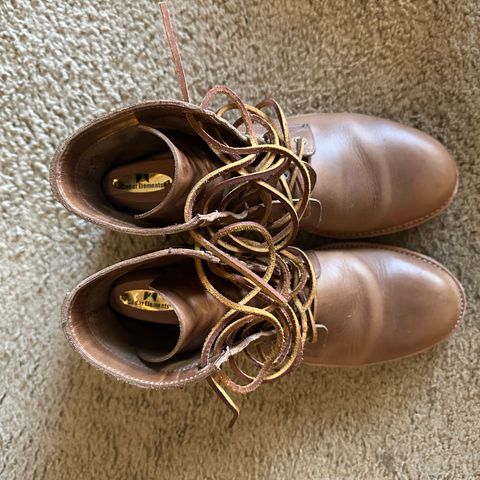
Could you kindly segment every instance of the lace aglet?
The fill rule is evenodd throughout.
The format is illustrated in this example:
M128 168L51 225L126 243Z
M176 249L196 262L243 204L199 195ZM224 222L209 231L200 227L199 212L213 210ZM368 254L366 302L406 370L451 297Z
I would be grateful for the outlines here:
M232 413L232 417L228 425L229 429L233 427L237 420L239 416L239 409L232 399L224 389L213 377L209 377L207 381L212 388L230 410Z
M230 429L233 428L234 424L235 424L239 417L239 411L238 407L234 404L232 404L233 409L232 407L231 409L232 413L232 417L228 425L229 430Z

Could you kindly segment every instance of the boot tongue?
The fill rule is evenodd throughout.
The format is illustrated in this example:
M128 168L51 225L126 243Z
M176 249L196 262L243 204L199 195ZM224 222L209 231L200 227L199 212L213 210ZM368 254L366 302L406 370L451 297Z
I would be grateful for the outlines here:
M208 293L199 280L193 264L189 263L181 268L176 268L165 275L159 276L150 283L150 287L169 303L176 315L179 327L178 340L174 348L166 355L151 349L138 350L138 355L144 360L150 362L162 362L183 351L189 351L201 348L210 330L225 312L225 307Z
M206 291L199 280L192 262L185 262L171 267L134 271L120 278L113 287L110 298L111 307L122 315L122 321L132 336L137 346L137 354L143 360L150 363L158 363L168 360L178 353L200 349L210 330L225 312L225 307Z
M213 155L199 139L191 135L186 134L170 133L166 134L150 127L142 126L142 130L159 138L163 142L159 148L160 152L154 153L142 159L138 159L111 169L105 176L103 180L103 189L106 196L111 203L121 209L134 214L135 219L171 223L183 222L184 214L184 207L186 199L194 184L215 168L215 164L211 159Z
M188 195L195 184L209 172L216 168L207 149L199 140L192 136L188 135L169 134L168 138L164 133L154 130L164 141L171 155L170 160L172 167L171 184L166 195L160 196L157 204L145 212L135 215L136 219L152 221L181 222L184 218L184 206Z

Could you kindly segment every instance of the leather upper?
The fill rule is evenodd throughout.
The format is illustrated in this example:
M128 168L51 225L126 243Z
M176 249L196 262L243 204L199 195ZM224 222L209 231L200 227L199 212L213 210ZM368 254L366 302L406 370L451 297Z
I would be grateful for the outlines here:
M431 347L451 334L461 321L464 313L465 301L463 290L456 278L445 268L430 258L405 249L371 244L340 245L327 250L307 252L317 272L321 272L317 280L317 306L316 323L325 325L328 330L325 340L314 345L307 344L304 356L305 363L327 366L358 366L383 362L413 355Z
M315 150L309 161L317 175L317 181L311 196L322 204L322 209L312 209L312 214L302 220L302 227L312 233L332 237L360 237L381 235L413 227L426 221L442 211L450 202L457 189L457 169L454 161L446 149L432 137L418 130L387 120L366 115L342 113L323 113L294 116L289 119L289 125L296 129L309 127L315 145L307 145L307 150Z

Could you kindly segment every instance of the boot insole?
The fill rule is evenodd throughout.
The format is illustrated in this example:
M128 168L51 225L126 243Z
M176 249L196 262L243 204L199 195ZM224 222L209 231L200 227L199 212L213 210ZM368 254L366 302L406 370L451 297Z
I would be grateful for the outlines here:
M137 353L141 359L153 357L161 358L166 355L174 348L178 341L180 333L180 327L178 319L169 301L149 286L159 273L158 269L146 269L131 272L118 279L114 284L110 293L110 304L112 308L118 315L119 322L126 330L132 338L132 343L137 349ZM150 352L143 356L142 352Z
M178 324L178 319L170 302L166 299L158 292L151 288L150 285L155 279L159 275L159 271L155 269L144 269L131 272L119 278L113 285L110 295L110 305L116 312L130 318L152 323L163 324Z
M175 173L175 164L172 152L166 152L145 159L132 162L112 169L105 176L103 182L103 189L106 196L113 205L125 211L136 213L143 213L157 206L166 196L171 188Z

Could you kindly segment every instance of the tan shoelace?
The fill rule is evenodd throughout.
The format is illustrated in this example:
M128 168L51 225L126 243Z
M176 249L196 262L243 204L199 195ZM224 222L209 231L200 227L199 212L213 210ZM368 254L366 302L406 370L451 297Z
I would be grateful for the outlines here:
M200 106L206 110L216 95L225 95L230 101L216 112L219 117L235 109L240 117L232 126L245 130L245 145L230 145L221 135L219 131L205 125L193 115L186 116L193 129L209 146L223 165L205 176L192 189L187 199L184 212L185 222L191 222L196 216L209 214L214 208L222 212L229 211L236 214L247 211L247 219L227 225L210 225L190 231L196 249L209 251L221 260L220 264L207 263L197 259L195 263L198 275L205 289L229 309L209 333L202 350L200 367L217 361L218 372L209 379L209 383L234 413L231 426L238 416L238 409L224 387L241 394L251 392L263 383L275 380L300 364L305 343L317 341L317 326L315 320L316 275L309 259L301 250L290 246L298 232L300 220L306 213L315 175L303 157L304 139L290 139L286 117L277 103L270 99L253 106L243 103L233 91L224 86L216 86L208 92ZM175 65L183 100L189 102L188 90L176 40L165 3L160 3L163 21ZM242 299L233 300L221 293L211 282L212 276L223 279L225 284L236 285ZM264 130L263 140L259 140L255 132L255 125ZM245 354L239 364L239 351ZM244 366L245 362L250 366L248 373ZM275 118L268 114L267 110L273 111Z

